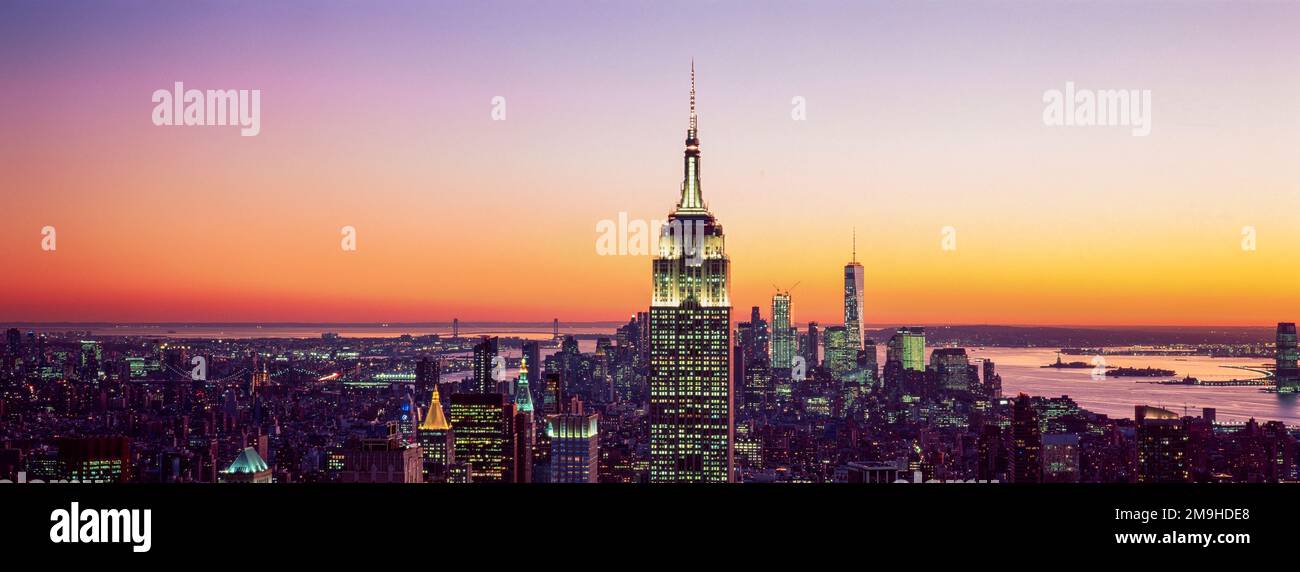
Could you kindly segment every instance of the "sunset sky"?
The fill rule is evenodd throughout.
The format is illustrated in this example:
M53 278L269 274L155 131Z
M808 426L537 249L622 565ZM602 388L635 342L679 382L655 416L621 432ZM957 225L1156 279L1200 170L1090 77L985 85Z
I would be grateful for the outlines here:
M842 265L849 260L853 228L866 276L866 323L1261 325L1300 317L1300 4L1076 2L542 2L5 2L0 8L0 321L519 321L622 320L650 303L650 258L596 255L597 222L627 212L633 218L664 219L678 198L691 57L696 64L704 197L726 230L735 318L760 304L767 315L774 286L793 286L793 318L831 323L842 321ZM180 81L195 89L261 89L261 134L242 138L236 127L159 127L150 122L152 93ZM1151 90L1152 134L1134 138L1127 127L1045 127L1043 93L1069 82L1082 88ZM341 226L357 228L357 252L341 251ZM41 228L57 229L57 251L41 250ZM957 250L940 249L942 227L957 229ZM492 121L492 97L506 97L507 120ZM1241 249L1243 226L1257 229L1257 251ZM791 99L807 101L807 121L791 120Z

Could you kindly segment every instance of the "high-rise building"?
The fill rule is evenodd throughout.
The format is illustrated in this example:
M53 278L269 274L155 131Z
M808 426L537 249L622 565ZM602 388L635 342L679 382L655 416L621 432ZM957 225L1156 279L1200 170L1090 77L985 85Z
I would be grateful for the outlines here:
M436 358L422 357L417 361L415 371L415 391L417 396L421 396L426 395L434 391L440 380L440 361Z
M542 395L543 413L549 415L559 413L565 398L565 393L562 386L562 378L560 372L548 372L545 374L542 391Z
M858 352L857 361L857 366L859 381L864 384L875 384L878 380L878 364L877 347L874 340L870 338L866 338L863 342L863 348Z
M521 347L522 353L521 374L526 371L527 379L531 382L532 398L534 402L541 403L541 393L543 378L541 372L543 363L540 350L540 343L536 341L524 341Z
M417 430L417 437L423 454L424 476L426 482L435 481L445 478L446 467L455 462L454 441L450 424L447 420L442 407L438 389L436 385L431 392L431 401Z
M855 367L857 350L852 343L852 333L846 328L839 325L826 328L824 335L825 339L825 366L836 379L841 379Z
M516 410L514 423L513 454L515 470L513 482L522 483L533 483L534 448L536 444L536 437L534 412L530 409L526 411Z
M996 399L1001 398L1001 388L1002 390L1001 377L996 372L995 362L985 359L983 365L983 390L986 397L990 399Z
M684 156L684 178L679 201L662 230L652 273L653 294L650 312L649 414L650 423L651 482L729 482L732 478L732 404L730 360L731 305L729 298L729 261L726 254L723 229L705 205L701 192L700 153L695 106L694 72L692 66L690 117Z
M1136 472L1136 479L1138 483L1186 482L1190 480L1188 453L1189 433L1185 427L1181 418L1175 413L1165 409L1138 404L1135 408Z
M753 306L750 321L737 324L733 357L735 376L733 390L739 399L735 406L755 409L763 409L774 400L774 387L770 362L768 324L760 315L759 307Z
M864 278L863 267L856 259L856 231L854 237L853 259L844 268L844 328L848 335L849 346L854 355L862 346L862 341L865 333L863 327L864 304L863 300Z
M598 483L599 448L598 413L584 413L581 402L575 399L575 404L567 412L549 417L547 427L550 443L550 483Z
M515 405L517 411L532 413L534 409L531 390L529 386L529 375L530 369L527 354L522 359L519 373L519 377L516 383L514 398Z
M939 386L948 391L967 391L971 388L970 377L970 368L968 356L964 348L937 348L931 353L930 368L936 377Z
M1031 400L1028 395L1021 393L1013 404L1012 427L1012 440L1010 449L1011 475L1013 483L1042 483L1042 440L1037 411L1033 407Z
M886 362L899 362L903 369L922 372L926 369L925 365L924 354L925 341L924 328L916 327L898 329L888 342Z
M802 348L802 353L808 368L812 368L817 367L820 363L819 347L820 343L819 331L817 322L813 321L808 323L806 338L806 342Z
M526 354L521 363L519 379L516 385L514 402L516 412L515 433L516 482L532 482L533 448L536 442L534 408L528 378L529 364Z
M471 477L474 482L515 482L516 474L516 408L503 393L481 394L461 394L451 395L450 417L456 461L468 463L471 467Z
M474 390L479 393L488 394L499 392L497 380L493 376L493 370L498 353L498 337L484 337L481 342L473 347L473 376Z
M793 332L791 328L791 299L788 291L775 294L772 299L772 364L774 370L788 371L792 366L793 359L795 355L795 346Z
M1280 393L1291 393L1300 392L1300 370L1297 366L1297 362L1300 357L1300 352L1297 348L1297 332L1295 323L1278 323L1276 332L1275 381L1276 390Z

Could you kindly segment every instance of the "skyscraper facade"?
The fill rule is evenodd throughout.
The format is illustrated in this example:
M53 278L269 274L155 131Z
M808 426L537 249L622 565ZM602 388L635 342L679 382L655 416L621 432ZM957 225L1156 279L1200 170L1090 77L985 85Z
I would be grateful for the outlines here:
M516 456L517 452L515 423L517 418L515 407L504 394L462 394L451 395L450 417L456 461L469 463L471 467L471 477L474 482L516 482Z
M841 379L846 374L854 368L856 359L857 350L853 347L851 339L853 336L846 327L838 326L827 327L824 334L825 342L825 366L837 379Z
M486 394L495 393L499 390L497 381L493 376L493 370L498 351L498 337L484 337L479 344L475 345L473 349L473 375L474 391Z
M584 413L580 401L575 400L576 404L564 413L551 416L547 422L547 433L550 439L550 483L598 483L599 444L598 413Z
M863 298L864 280L863 266L856 259L856 246L854 246L853 260L844 266L844 327L848 335L848 341L854 356L861 346L864 333L862 321L864 312Z
M1179 415L1166 409L1138 404L1135 408L1135 416L1136 482L1147 483L1189 482L1190 478L1188 455L1189 435Z
M761 318L759 307L755 306L751 312L751 320L737 324L735 339L735 350L732 355L735 378L732 389L737 398L733 400L733 405L758 410L766 408L774 400L769 343L769 335L767 322Z
M531 383L532 398L534 402L540 403L543 380L541 373L543 362L541 356L540 343L536 341L524 341L521 347L522 358L525 360L521 365L521 377L526 370L527 378Z
M950 391L968 391L971 386L970 380L971 376L969 361L966 351L962 348L937 348L932 352L930 369L934 372L936 380L943 389Z
M1021 393L1014 402L1011 428L1012 438L1010 455L1012 479L1014 483L1042 483L1042 439L1038 416L1028 396Z
M792 367L792 363L795 353L794 333L790 325L791 298L788 292L779 292L772 297L772 363L773 369L787 371Z
M894 361L900 363L905 370L920 371L925 371L924 349L925 345L924 329L919 327L905 327L898 329L888 342L887 351L887 361Z
M436 387L440 380L440 363L437 358L423 357L417 361L415 371L416 378L415 391L417 396L422 396L430 394Z
M726 256L723 229L706 206L701 193L700 153L695 106L694 73L692 69L690 116L684 159L684 177L678 205L663 227L652 269L653 295L650 310L649 416L650 422L651 482L729 482L732 477L732 402L730 370L730 339L729 260Z
M1300 352L1297 348L1297 332L1295 323L1279 323L1276 330L1275 383L1276 388L1279 393L1291 393L1300 392L1300 370L1297 366L1297 362L1300 357Z
M805 359L808 368L812 368L817 367L820 363L819 351L820 339L818 325L817 321L808 322L806 338L806 342L802 348L802 353Z
M417 430L417 434L423 457L424 475L426 482L439 480L445 478L446 467L455 461L454 454L453 438L450 424L447 420L442 407L438 389L435 385L431 394L431 401Z
M515 433L516 482L532 482L533 449L536 439L534 419L534 409L531 390L529 386L528 376L530 368L527 354L525 354L521 363L519 377L515 390L515 406L516 412Z

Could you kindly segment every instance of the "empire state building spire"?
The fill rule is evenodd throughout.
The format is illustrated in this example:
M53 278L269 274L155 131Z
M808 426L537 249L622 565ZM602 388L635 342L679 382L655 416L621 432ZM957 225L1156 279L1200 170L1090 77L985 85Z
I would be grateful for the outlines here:
M690 102L690 112L688 136L688 141L695 139L695 135L697 128L696 99L695 82L695 74L693 58L691 64L691 79Z
M690 121L685 145L685 175L678 204L661 231L657 254L652 262L652 295L649 314L648 408L650 447L649 481L654 482L730 482L733 478L734 457L731 373L731 306L729 296L729 265L722 226L706 207L700 191L699 146L695 103L694 68L692 61Z
M691 68L690 113L684 160L684 179L682 186L681 198L676 209L680 212L695 212L702 213L707 212L707 207L703 201L700 180L700 155L696 107L695 75L694 64L692 59Z

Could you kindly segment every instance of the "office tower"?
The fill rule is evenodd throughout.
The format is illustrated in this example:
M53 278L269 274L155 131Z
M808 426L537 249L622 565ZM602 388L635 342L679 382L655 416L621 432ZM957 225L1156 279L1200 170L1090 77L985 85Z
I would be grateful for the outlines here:
M806 338L806 342L802 349L802 354L809 369L817 367L820 363L819 349L820 341L818 323L814 321L808 323Z
M554 318L552 326L553 332L553 339L559 339L560 335L559 328L559 323L558 318Z
M609 338L599 338L597 342L593 358L595 369L593 373L593 380L595 393L591 394L599 401L612 401L612 382L615 353L614 348Z
M791 299L788 291L775 294L772 299L772 369L787 372L792 366L795 347L791 325Z
M768 324L760 317L759 307L753 306L750 321L737 324L735 340L735 350L733 354L735 377L733 388L739 398L736 406L760 410L766 408L774 399L773 375L770 361Z
M1011 456L1011 473L1013 483L1038 483L1042 481L1042 463L1041 459L1042 441L1037 411L1033 407L1029 396L1022 393L1016 399L1013 406Z
M1000 375L996 373L995 364L993 361L985 359L983 366L983 381L985 396L991 399L997 399L1001 397L1002 383Z
M515 470L513 482L522 483L533 483L533 452L536 445L536 439L534 413L531 409L527 411L516 410L514 423L513 454Z
M1186 482L1190 480L1190 473L1187 453L1189 434L1185 427L1181 418L1175 413L1165 409L1138 404L1135 408L1136 472L1136 479L1138 483L1155 482Z
M440 480L445 477L446 467L455 462L454 442L450 424L447 420L441 405L439 390L435 384L431 394L431 401L417 430L417 438L422 451L425 482Z
M847 328L840 326L832 326L825 329L825 366L837 380L842 378L855 368L858 349L852 343L852 334Z
M868 338L863 341L863 348L858 352L857 361L857 366L862 383L869 384L874 384L878 379L878 364L877 347L874 340Z
M56 439L58 450L58 464L62 469L64 478L84 482L109 482L124 483L132 480L131 439L123 436L109 436L107 437L63 437Z
M559 372L546 372L542 391L543 409L543 413L547 415L551 415L559 413L565 398L565 393L562 386L562 378Z
M530 413L534 411L531 388L529 386L529 373L530 369L527 355L525 355L521 362L519 373L519 377L516 383L514 395L515 406L517 411Z
M968 391L970 387L970 367L968 357L964 348L937 348L931 353L930 368L933 372L940 387L949 391Z
M534 408L528 378L529 363L526 355L521 363L519 379L516 385L514 398L516 414L515 431L515 450L514 455L517 461L516 466L516 482L532 482L532 469L533 449L535 442Z
M863 294L864 284L863 266L856 259L856 232L854 232L854 244L852 261L844 266L844 328L848 335L849 346L854 356L861 347L864 336L863 322L864 310Z
M541 372L543 362L541 356L540 347L540 343L536 341L524 341L521 349L523 362L521 365L521 372L526 370L528 380L532 383L531 387L533 400L540 403L543 378Z
M684 177L679 202L662 230L658 254L652 262L653 297L650 312L651 346L649 362L651 482L729 482L732 477L732 405L730 359L731 307L729 297L729 261L725 253L724 231L701 198L700 153L695 106L694 73L692 68L691 108L684 158Z
M340 481L347 483L422 483L423 463L421 449L417 446L408 446L400 437L396 423L388 422L385 435L363 439L356 443L351 443L342 450L342 469L340 473Z
M450 417L456 461L467 463L471 466L471 477L474 482L515 482L516 470L516 408L503 393L485 394L456 394L451 396Z
M1300 353L1297 349L1297 332L1295 323L1278 323L1276 333L1276 351L1275 388L1280 393L1289 393L1300 392L1300 371L1297 367L1297 361L1300 357Z
M473 376L474 390L479 393L488 394L497 393L499 389L497 380L493 377L493 369L498 353L498 337L484 337L481 342L473 347Z
M454 317L452 325L453 333L452 338L459 338L460 334L459 319Z
M417 396L423 396L435 391L440 381L440 361L436 358L422 357L416 362L415 375L415 392Z
M924 328L917 327L909 328L905 327L898 329L888 342L887 349L887 362L898 362L904 370L919 371L925 371L924 351L925 343Z
M413 444L418 444L417 426L420 422L419 409L414 393L408 392L402 399L397 420L398 428L399 433L404 443Z
M584 413L581 402L575 398L575 404L564 413L550 416L547 423L547 431L550 441L550 483L598 483L599 446L598 413Z
M262 456L252 447L245 447L229 466L219 474L219 483L273 483L272 472Z

